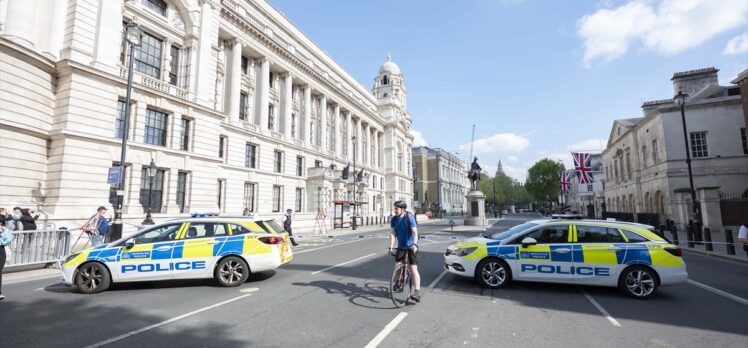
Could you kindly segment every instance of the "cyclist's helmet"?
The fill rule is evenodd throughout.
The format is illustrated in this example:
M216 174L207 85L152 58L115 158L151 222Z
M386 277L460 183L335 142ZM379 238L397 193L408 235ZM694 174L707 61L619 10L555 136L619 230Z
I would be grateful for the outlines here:
M407 206L406 202L402 200L397 200L399 201L394 202L394 206L399 208L406 209L407 207Z

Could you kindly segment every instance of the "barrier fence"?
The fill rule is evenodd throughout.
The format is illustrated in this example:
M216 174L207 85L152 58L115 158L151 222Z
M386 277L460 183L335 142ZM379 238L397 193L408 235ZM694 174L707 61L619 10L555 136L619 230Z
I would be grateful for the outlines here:
M14 238L10 245L6 247L6 251L10 250L5 266L9 267L53 263L60 259L69 253L70 247L70 231L65 229L57 229L55 230L12 231Z

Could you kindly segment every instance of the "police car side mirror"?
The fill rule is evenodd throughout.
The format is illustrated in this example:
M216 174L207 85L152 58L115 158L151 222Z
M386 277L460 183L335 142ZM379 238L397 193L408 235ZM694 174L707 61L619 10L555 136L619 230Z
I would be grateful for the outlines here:
M523 239L521 243L523 248L525 248L531 245L536 245L537 243L537 242L534 238L528 237L527 237Z
M125 243L125 248L128 249L132 248L135 244L135 242L134 238L129 238Z

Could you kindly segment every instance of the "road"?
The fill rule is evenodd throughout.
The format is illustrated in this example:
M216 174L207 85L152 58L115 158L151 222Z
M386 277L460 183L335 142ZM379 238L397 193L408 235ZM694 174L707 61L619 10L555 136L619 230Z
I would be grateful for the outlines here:
M692 283L664 288L651 300L637 300L624 297L614 288L515 282L500 290L486 290L471 280L443 273L443 253L452 236L469 237L475 235L441 232L446 226L422 225L421 234L446 238L420 242L419 268L422 279L422 303L395 309L386 292L394 260L385 253L387 239L306 239L296 250L293 261L274 272L253 275L247 283L237 288L220 288L210 280L122 284L97 295L84 295L62 285L54 278L4 285L3 290L8 299L0 303L0 347L248 347L338 347L391 346L458 347L520 346L589 347L748 347L748 302L740 302L748 298L748 264L687 253L685 257ZM521 223L530 218L512 215L491 227L497 230ZM704 285L727 293L707 289Z

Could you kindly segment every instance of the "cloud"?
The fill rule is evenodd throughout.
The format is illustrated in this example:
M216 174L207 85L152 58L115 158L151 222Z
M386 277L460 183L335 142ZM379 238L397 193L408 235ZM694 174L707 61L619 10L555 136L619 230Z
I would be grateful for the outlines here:
M518 160L519 159L515 156L509 156L507 159L512 162L517 162Z
M605 139L588 139L578 143L567 146L567 149L571 151L578 151L597 152L601 152L605 149L605 145L608 141Z
M422 133L411 128L410 131L411 135L415 136L414 137L413 146L416 147L420 146L424 146L428 147L429 145L427 141L423 138Z
M728 41L722 53L725 55L734 55L739 54L748 53L748 32L746 32L737 36Z
M618 58L627 52L630 45L635 42L640 42L644 48L666 55L676 54L697 46L719 34L736 28L748 23L748 0L667 0L657 1L658 5L656 9L652 6L652 1L634 0L616 8L603 8L582 17L578 22L578 35L584 39L585 52L583 60L585 65L589 66L596 60L608 62Z
M473 144L473 155L500 153L516 153L520 152L530 145L530 141L525 137L511 133L498 133L488 137L475 140ZM470 151L471 143L459 145L460 151Z

